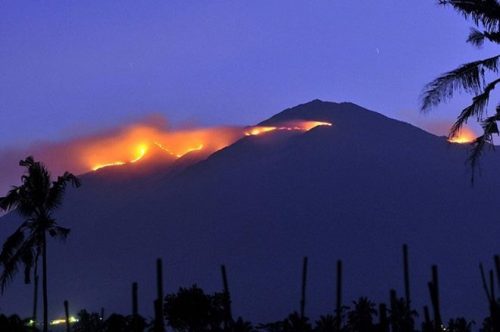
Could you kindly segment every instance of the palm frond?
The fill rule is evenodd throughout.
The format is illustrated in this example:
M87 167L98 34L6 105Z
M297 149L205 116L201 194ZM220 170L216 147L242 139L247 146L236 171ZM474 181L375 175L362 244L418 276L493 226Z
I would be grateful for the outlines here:
M51 227L48 231L50 236L64 240L66 239L70 232L70 229L68 228L63 227L59 226L55 225L57 226Z
M497 122L500 121L500 103L496 109L496 114L487 118L482 122L483 134L477 138L472 144L472 148L468 160L471 166L472 170L472 176L471 180L474 181L475 170L476 170L479 164L479 160L483 153L486 146L494 148L493 141L493 136L494 134L498 135L500 133Z
M63 194L64 194L66 187L68 183L74 187L78 187L81 185L80 181L76 176L69 172L65 172L62 176L59 176L57 180L52 183L52 186L49 191L46 203L47 207L51 209L58 207L61 203Z
M499 32L495 32L491 33L486 31L480 31L476 29L472 28L471 29L471 30L467 40L467 42L472 44L477 47L479 47L483 46L485 39L491 42L498 43L500 43L500 34Z
M500 27L500 4L495 0L439 0L439 4L444 5L450 5L466 18L472 18L473 22L478 26L481 24L489 31L498 30Z
M24 240L25 236L23 232L18 229L11 235L7 239L3 245L2 250L0 253L0 265L5 267L5 266L9 261L15 254L16 250L21 246Z
M24 264L26 262L23 260L29 253L33 253L33 248L37 246L34 237L30 237L25 240L9 258L9 259L1 263L4 268L0 276L0 293L3 294L8 283L12 280L14 276L18 271L20 264Z
M6 196L2 197L0 197L0 209L4 210L5 211L9 211L16 208L20 200L20 194L19 196L20 188L16 186L14 186L7 194Z
M485 69L497 73L499 69L500 54L493 57L469 63L462 65L456 69L442 75L424 87L424 92L421 98L421 111L427 111L437 105L450 99L453 95L455 91L480 94L485 83L484 77Z
M19 164L19 165L24 167L28 167L28 168L35 163L33 156L29 156L25 159L20 161Z
M29 166L28 171L28 180L24 184L24 186L28 192L31 201L36 205L40 206L44 204L47 199L48 194L51 186L51 178L50 174L48 170L42 163L38 162L34 162Z
M483 92L474 97L472 103L461 112L456 121L451 128L450 131L449 138L453 137L458 134L458 133L465 123L472 117L476 117L478 121L481 121L485 112L489 100L490 94L497 84L500 83L500 79L496 79L488 84L484 89Z
M480 47L484 44L484 40L486 37L485 33L473 28L471 28L471 30L467 39L467 42L472 44L477 47Z

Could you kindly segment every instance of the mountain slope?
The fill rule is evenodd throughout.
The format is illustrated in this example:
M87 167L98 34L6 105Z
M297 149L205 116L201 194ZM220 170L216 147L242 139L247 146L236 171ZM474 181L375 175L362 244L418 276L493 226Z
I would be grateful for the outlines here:
M347 305L358 296L367 295L378 301L387 301L389 288L395 288L402 294L401 244L406 243L410 245L412 289L416 309L428 302L426 283L430 278L430 264L439 264L444 318L460 315L477 318L488 311L477 269L478 261L488 262L500 249L498 238L500 224L496 218L496 205L500 198L500 181L494 172L500 161L497 154L487 154L483 162L482 175L472 188L464 162L468 154L466 147L454 144L405 123L393 120L350 103L340 104L315 101L283 111L260 124L271 125L299 119L332 122L332 127L317 127L305 133L279 131L247 137L180 172L158 171L154 176L107 186L87 175L81 189L70 192L58 216L60 222L72 228L72 234L65 245L53 244L49 246L52 314L63 313L57 304L68 298L74 308L86 307L96 310L103 306L109 311L128 312L130 282L138 280L142 295L141 312L151 312L154 289L154 259L163 256L167 291L196 283L210 291L221 289L219 265L223 263L227 266L235 313L256 321L277 320L299 306L301 256L309 255L308 313L315 317L334 308L335 261L341 257L345 263L345 297ZM1 311L20 311L23 303L30 309L31 289L15 284L0 301ZM0 228L1 235L8 230L7 220Z

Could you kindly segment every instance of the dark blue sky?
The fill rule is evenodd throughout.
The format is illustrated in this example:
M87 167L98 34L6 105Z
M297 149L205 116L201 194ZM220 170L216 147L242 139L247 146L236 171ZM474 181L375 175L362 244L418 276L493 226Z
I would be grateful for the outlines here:
M165 114L174 126L233 124L254 124L285 108L317 98L333 101L351 101L389 116L419 124L452 120L463 103L454 103L440 108L437 113L425 118L418 114L418 98L424 84L439 74L465 62L492 54L492 49L477 50L464 43L470 24L450 8L439 7L434 0L408 1L387 0L375 1L322 0L284 1L263 0L241 1L211 1L166 0L162 1L2 1L0 5L0 113L1 150L26 145L35 141L59 140L137 120L150 113Z

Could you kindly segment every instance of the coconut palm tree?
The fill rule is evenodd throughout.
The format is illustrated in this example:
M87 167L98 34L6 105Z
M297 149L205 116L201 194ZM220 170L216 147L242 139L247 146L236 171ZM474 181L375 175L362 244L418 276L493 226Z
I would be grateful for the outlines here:
M0 208L5 211L15 210L25 219L11 236L7 238L0 253L0 265L4 267L0 277L0 292L4 292L7 285L18 271L19 266L24 266L25 282L30 282L31 269L37 264L39 252L42 257L43 326L43 331L47 332L48 328L47 271L47 234L51 237L65 239L69 233L69 229L58 225L52 215L53 211L60 206L67 183L71 184L77 188L80 184L79 180L72 174L67 172L58 177L56 181L52 181L49 171L42 163L35 161L32 156L20 161L19 165L26 168L26 172L21 178L22 182L21 186L14 186L5 197L0 197Z
M357 332L368 332L374 330L373 317L377 312L375 308L375 304L365 297L360 297L358 300L353 302L353 308L347 313L348 321L347 323L348 327L348 331Z
M488 58L464 64L455 69L440 76L425 86L422 98L421 110L425 112L450 99L455 92L464 92L472 95L472 103L463 109L452 126L449 135L451 137L455 136L467 121L472 118L481 123L484 132L474 141L472 151L469 160L474 168L484 148L491 143L494 134L499 134L497 123L500 119L500 103L493 114L488 114L487 108L491 92L500 81L499 73L500 54ZM475 26L471 31L467 40L471 44L478 47L482 46L485 41L500 44L500 3L496 0L439 0L439 4L452 7L467 19L471 19Z
M474 323L473 321L468 321L464 318L458 318L456 319L450 319L448 323L447 331L454 332L471 332L473 327Z
M338 328L338 325L336 319L337 319L334 315L328 314L326 315L321 315L319 319L315 322L315 326L314 331L317 332L339 332L337 326Z

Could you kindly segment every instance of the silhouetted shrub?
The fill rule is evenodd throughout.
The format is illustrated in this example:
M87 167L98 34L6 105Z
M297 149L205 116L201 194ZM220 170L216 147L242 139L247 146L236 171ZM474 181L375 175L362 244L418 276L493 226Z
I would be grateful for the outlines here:
M225 313L224 303L226 303L225 298L223 293L205 294L203 290L195 285L190 288L180 288L178 292L174 294L170 294L165 297L164 312L168 325L178 331L194 332L217 331L221 331Z

